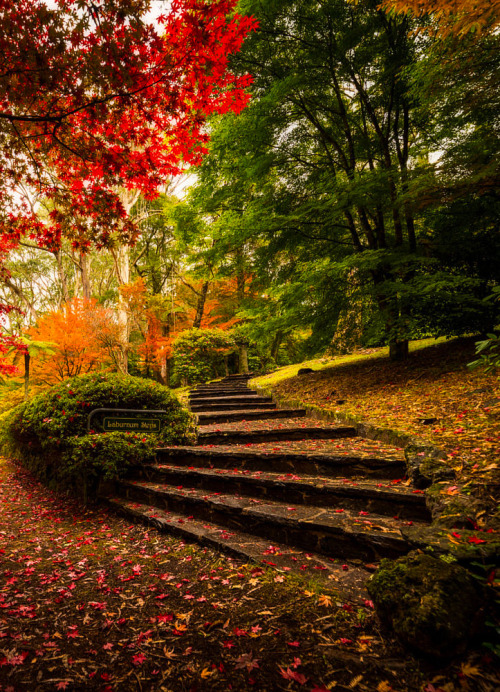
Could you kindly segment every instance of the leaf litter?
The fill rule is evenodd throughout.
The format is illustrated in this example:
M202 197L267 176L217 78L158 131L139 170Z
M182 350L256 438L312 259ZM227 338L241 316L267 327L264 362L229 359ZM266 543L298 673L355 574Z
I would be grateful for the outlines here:
M24 470L5 459L0 463L0 555L2 566L0 601L0 691L13 692L20 690L204 690L323 690L340 689L416 691L433 684L437 670L426 670L382 634L371 603L341 602L338 593L317 581L242 562L129 523L100 507L83 508L65 495L49 491ZM491 690L491 661L476 651L462 668L452 665L440 672L449 690Z

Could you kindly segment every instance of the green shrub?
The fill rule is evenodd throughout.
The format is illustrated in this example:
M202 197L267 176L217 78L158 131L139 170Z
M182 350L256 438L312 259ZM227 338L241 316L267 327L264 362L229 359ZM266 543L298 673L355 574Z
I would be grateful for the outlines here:
M182 333L176 340L174 344L175 374L183 383L192 384L198 382L204 382L225 374L225 365L224 360L226 356L238 349L233 337L229 333L219 329L199 329L193 328Z
M154 450L158 445L190 443L193 427L190 414L167 389L149 380L110 374L93 374L67 380L14 409L4 419L0 443L5 453L15 457L51 486L63 487L86 496L94 496L100 481L122 476L131 464L146 463L154 459ZM87 435L87 421L89 413L95 408L140 409L165 410L161 432L157 434L139 434L119 432L100 433L96 429ZM98 429L98 420L91 424Z

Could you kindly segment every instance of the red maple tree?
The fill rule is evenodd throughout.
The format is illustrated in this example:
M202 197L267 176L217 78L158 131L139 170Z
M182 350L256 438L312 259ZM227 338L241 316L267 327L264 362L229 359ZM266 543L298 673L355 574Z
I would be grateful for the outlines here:
M76 246L105 246L116 232L128 243L138 234L118 195L118 189L137 190L152 199L167 177L201 161L208 138L205 123L210 114L241 110L249 100L245 90L251 77L235 77L228 69L228 59L255 25L255 20L234 13L235 0L173 0L168 13L149 25L144 19L150 0L55 0L49 7L44 0L0 0L0 52L3 68L0 74L0 211L0 262L24 233L44 245L57 246L63 233L71 238ZM38 220L26 191L37 191L52 200L53 208L48 224Z

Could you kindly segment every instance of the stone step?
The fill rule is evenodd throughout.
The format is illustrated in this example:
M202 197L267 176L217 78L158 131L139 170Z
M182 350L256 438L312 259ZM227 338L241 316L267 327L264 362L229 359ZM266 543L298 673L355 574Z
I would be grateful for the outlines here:
M362 512L375 513L410 520L430 520L431 516L425 502L425 494L421 491L414 491L399 483L378 479L372 481L324 478L316 476L255 472L201 468L197 469L168 465L153 465L140 468L133 478L180 487L196 488L252 497L260 499L284 502L288 504L303 504Z
M212 493L192 488L188 490L141 481L122 481L117 483L117 494L127 500L190 516L196 516L197 520L212 521L229 529L254 534L270 541L276 541L330 556L340 556L344 559L357 559L375 561L383 557L395 558L408 552L410 546L401 534L401 528L405 526L405 522L371 514L369 520L344 510L341 514L334 510L315 506L288 507L286 503L264 501L227 494Z
M216 397L206 397L202 396L198 397L190 397L189 400L191 404L201 405L206 404L210 404L215 401L218 403L226 403L230 404L235 403L255 403L259 402L263 403L265 402L272 403L273 399L270 397L264 397L257 394L253 394L250 389L248 394L241 394Z
M240 381L240 380L245 381L252 379L253 375L254 374L234 374L226 376L220 380L229 382Z
M351 562L347 565L339 561L309 551L305 552L275 541L271 546L268 540L243 532L230 532L225 528L212 522L201 521L148 505L114 497L104 499L105 503L116 512L130 520L151 526L158 530L219 551L249 562L254 562L265 568L270 566L282 572L295 573L323 581L353 601L365 604L369 597L363 587L370 574L362 565Z
M339 455L310 453L306 454L289 452L285 453L272 453L261 451L221 449L213 448L207 449L185 446L158 448L157 459L159 463L173 464L203 468L238 469L242 470L314 475L333 477L348 477L366 475L371 477L395 479L403 478L405 470L402 460L390 460L378 457L363 457L359 455Z
M202 391L206 390L229 389L235 389L248 388L248 381L236 381L232 382L226 381L219 381L211 383L201 384L197 386L190 389L191 392Z
M209 398L217 397L217 398L234 396L239 395L243 396L250 395L248 396L257 395L255 391L245 387L239 388L227 388L193 391L192 389L189 395L189 400Z
M194 413L201 412L232 411L252 410L265 409L267 410L276 408L276 404L271 401L266 401L262 402L258 401L248 401L229 403L225 401L221 403L214 403L212 399L209 403L203 404L193 401L190 404L190 410Z
M317 427L297 427L269 429L241 430L198 432L197 442L199 445L216 444L226 445L231 444L270 442L289 440L316 439L334 439L355 437L357 434L356 428L345 426L319 428Z
M253 420L257 419L262 420L266 419L300 417L306 416L306 411L303 409L271 409L262 411L249 409L244 411L223 411L216 413L201 413L197 414L197 421L199 425L221 423L236 421Z

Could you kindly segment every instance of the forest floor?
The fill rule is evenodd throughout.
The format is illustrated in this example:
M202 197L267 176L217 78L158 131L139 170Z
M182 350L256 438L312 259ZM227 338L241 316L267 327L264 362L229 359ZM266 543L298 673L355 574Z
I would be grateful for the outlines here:
M467 491L467 484L483 486L485 495L499 490L500 422L500 379L497 374L486 374L483 369L470 370L467 366L474 358L474 339L456 339L421 348L419 343L406 362L390 362L386 349L375 349L328 361L303 363L317 372L296 376L298 366L293 366L251 381L250 385L271 389L277 397L312 406L328 415L339 415L414 436L440 448L445 453L447 462L456 472L458 483Z
M325 579L269 566L269 560L251 565L130 523L102 507L83 507L64 495L47 490L27 472L7 459L0 462L0 692L59 690L143 691L278 690L388 692L495 692L500 677L499 660L485 645L492 642L486 631L468 654L447 663L417 659L407 652L380 625L369 598L354 601ZM465 479L476 479L490 489L496 466L494 447L498 442L498 379L465 369L474 352L469 342L453 342L415 353L407 364L390 364L381 352L359 354L349 362L331 363L321 372L279 381L280 372L273 375L279 394L310 403L329 412L339 411L423 437L447 450L449 461ZM438 418L434 425L419 423L418 418ZM371 454L372 442L359 442Z
M0 555L2 567L0 599L0 691L41 690L280 690L388 692L494 692L499 677L495 657L479 646L465 657L445 665L419 661L404 651L380 627L370 601L354 603L326 583L263 566L245 563L132 524L101 508L83 508L65 496L47 490L22 468L3 458L0 463Z

